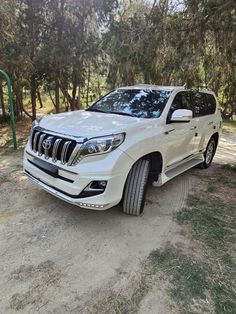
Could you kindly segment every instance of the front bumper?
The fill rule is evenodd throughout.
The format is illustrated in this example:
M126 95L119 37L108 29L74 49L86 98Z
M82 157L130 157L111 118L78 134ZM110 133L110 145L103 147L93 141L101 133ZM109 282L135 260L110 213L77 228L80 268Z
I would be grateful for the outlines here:
M119 203L122 198L125 182L130 169L132 167L133 161L130 157L118 149L115 150L105 155L87 157L80 163L76 166L72 167L65 166L58 163L57 165L60 176L56 178L35 166L32 162L33 158L38 158L37 154L31 151L27 145L24 156L24 172L30 181L34 183L51 194L67 202L83 208L87 208L97 210L104 210L112 207ZM86 197L79 197L79 195L91 181L107 181L107 185L105 190L102 194ZM50 164L55 165L50 159L46 161ZM42 155L41 159L45 160Z

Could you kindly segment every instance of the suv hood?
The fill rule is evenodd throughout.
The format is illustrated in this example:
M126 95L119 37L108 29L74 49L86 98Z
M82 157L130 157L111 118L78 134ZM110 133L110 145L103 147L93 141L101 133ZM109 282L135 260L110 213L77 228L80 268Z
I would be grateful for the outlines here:
M67 135L72 135L74 136L92 138L90 137L100 136L118 133L123 132L130 128L137 127L138 122L143 119L132 117L115 114L94 112L90 111L80 110L76 111L51 115L43 117L39 124L39 126L45 129L55 132Z

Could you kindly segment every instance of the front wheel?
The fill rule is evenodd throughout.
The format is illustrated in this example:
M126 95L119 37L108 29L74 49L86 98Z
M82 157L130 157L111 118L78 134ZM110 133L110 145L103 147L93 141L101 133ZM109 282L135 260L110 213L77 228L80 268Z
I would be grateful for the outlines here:
M124 191L123 204L123 213L130 215L139 216L143 212L147 187L150 164L149 160L138 160L133 166L130 171L128 175Z
M200 164L200 167L204 169L209 168L211 164L216 150L216 143L214 138L211 138L208 143L206 150L204 154L204 160L202 164Z

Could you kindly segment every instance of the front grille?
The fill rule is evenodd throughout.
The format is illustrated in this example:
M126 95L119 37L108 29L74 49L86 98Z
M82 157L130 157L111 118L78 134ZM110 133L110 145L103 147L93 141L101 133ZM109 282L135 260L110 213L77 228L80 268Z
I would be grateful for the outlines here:
M32 133L31 138L31 147L34 152L46 159L52 158L50 159L54 162L57 162L59 160L62 164L66 164L70 166L75 164L76 160L77 154L81 145L76 142L76 140L62 137L55 135L50 134L40 130L35 129Z

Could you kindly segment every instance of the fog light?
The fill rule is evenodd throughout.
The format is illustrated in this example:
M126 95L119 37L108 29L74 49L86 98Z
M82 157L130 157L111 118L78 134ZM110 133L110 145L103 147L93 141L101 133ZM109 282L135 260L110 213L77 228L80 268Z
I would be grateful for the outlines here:
M107 182L108 181L98 181L98 186L104 189L106 188Z
M105 191L107 185L107 181L103 181L105 180L101 181L94 181L90 182L84 190L80 193L79 198L81 198L93 196L101 194Z

